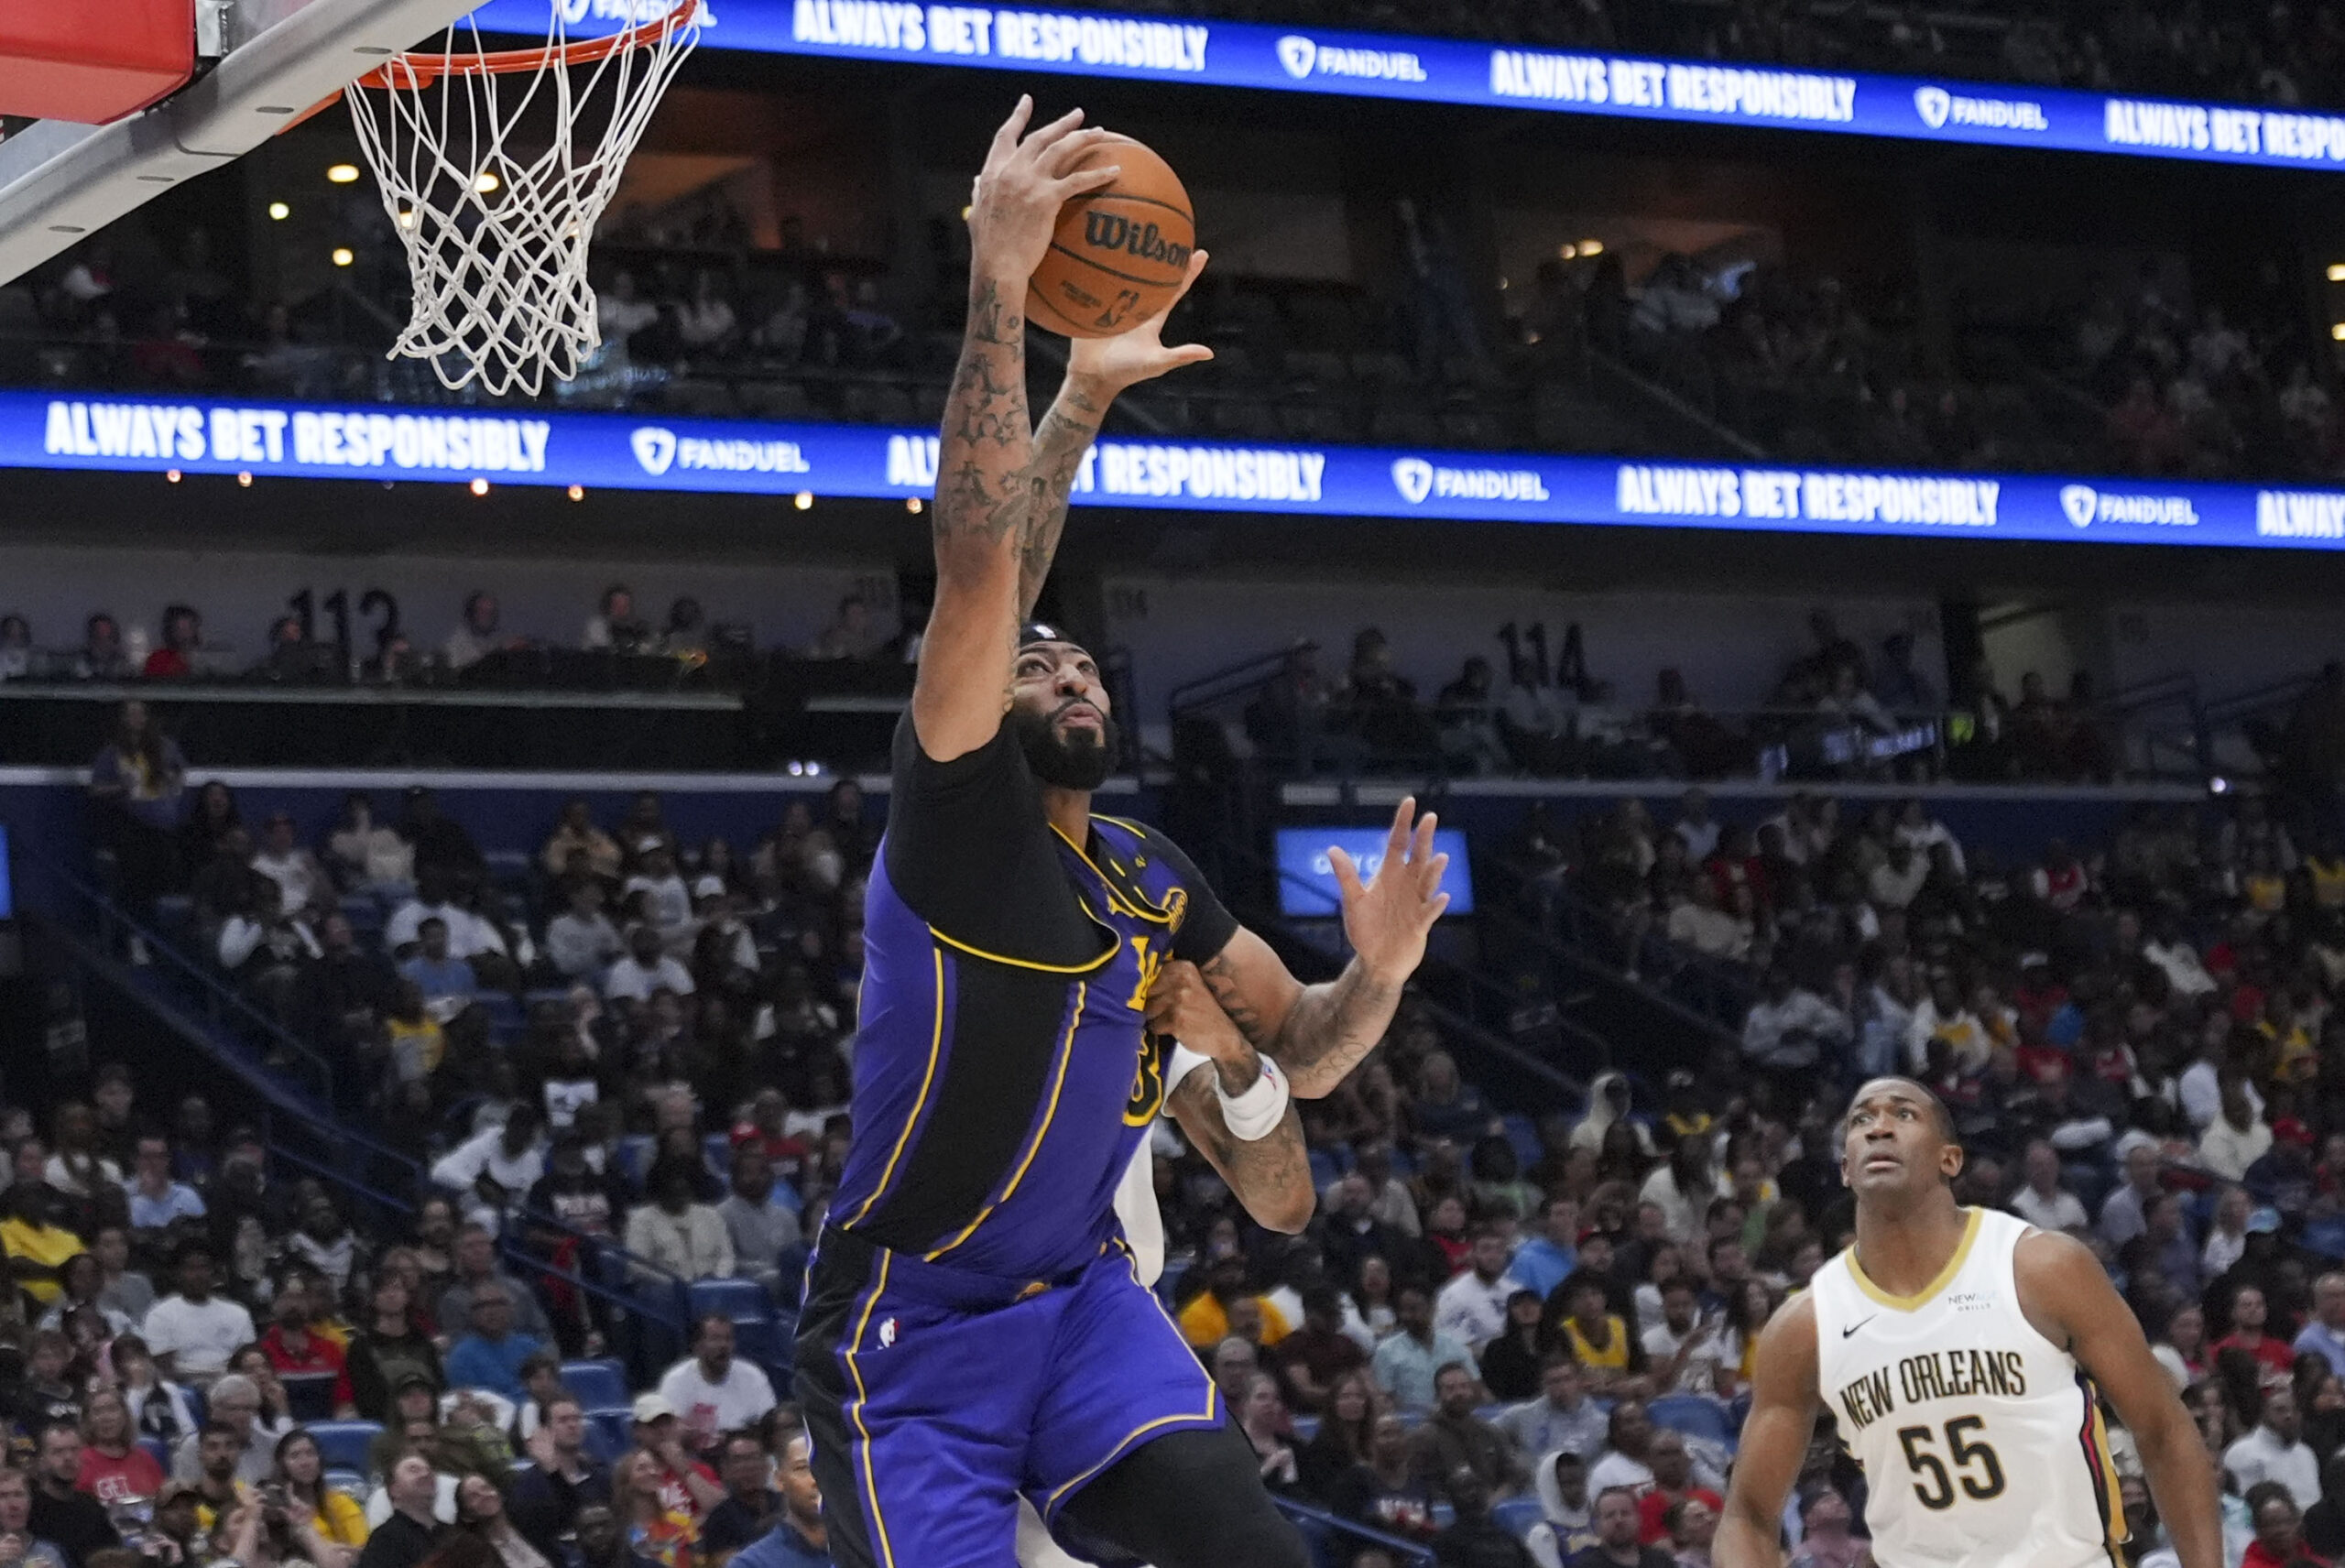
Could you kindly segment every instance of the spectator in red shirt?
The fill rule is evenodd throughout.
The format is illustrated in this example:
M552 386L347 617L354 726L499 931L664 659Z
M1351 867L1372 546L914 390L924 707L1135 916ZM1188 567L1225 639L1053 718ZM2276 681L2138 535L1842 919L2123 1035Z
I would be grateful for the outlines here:
M92 1393L84 1403L83 1443L76 1487L108 1507L157 1497L165 1478L159 1464L136 1442L138 1434L121 1392L103 1388Z
M1666 1518L1671 1507L1683 1499L1695 1498L1706 1503L1715 1519L1724 1508L1721 1496L1695 1483L1691 1460L1682 1433L1664 1428L1655 1430L1649 1443L1646 1462L1653 1475L1653 1486L1638 1499L1641 1515L1641 1541L1650 1545L1668 1545L1672 1539Z
M778 1180L795 1185L802 1180L810 1151L804 1141L785 1130L790 1106L781 1090L769 1086L760 1090L750 1103L747 1119L734 1124L729 1138L735 1149L752 1143L763 1149Z
M2287 1379L2292 1375L2295 1357L2289 1339L2265 1334L2268 1306L2263 1290L2252 1284L2243 1284L2233 1293L2230 1312L2231 1332L2215 1343L2210 1350L2209 1360L2228 1349L2241 1349L2251 1355L2268 1372Z
M201 616L191 606L177 604L167 606L163 614L163 644L149 653L141 673L147 678L185 678L194 673L192 659L202 642Z
M342 1348L311 1329L311 1302L308 1292L300 1282L290 1279L279 1286L272 1301L272 1323L257 1344L278 1377L333 1375L333 1398L338 1419L350 1419L355 1413L354 1399Z
M2327 1568L2328 1560L2312 1552L2303 1539L2301 1513L2285 1486L2274 1481L2250 1487L2249 1497L2256 1536L2243 1553L2241 1568L2288 1568L2296 1564L2313 1564L2317 1568Z

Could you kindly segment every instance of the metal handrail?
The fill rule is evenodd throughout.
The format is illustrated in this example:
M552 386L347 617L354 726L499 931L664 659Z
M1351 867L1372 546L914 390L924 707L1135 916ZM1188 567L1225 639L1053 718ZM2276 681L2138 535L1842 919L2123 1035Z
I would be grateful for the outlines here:
M1320 1527L1358 1538L1362 1542L1380 1547L1412 1568L1432 1568L1437 1560L1431 1547L1352 1521L1332 1513L1287 1497L1273 1496L1271 1500L1279 1510L1296 1519L1307 1520Z
M1292 653L1303 648L1316 652L1319 646L1315 641L1305 639L1264 654L1256 655L1191 680L1173 688L1167 699L1168 712L1176 719L1187 711L1228 699L1264 685L1280 671Z
M183 975L192 979L216 1007L223 1005L257 1027L270 1044L293 1051L316 1062L328 1086L324 1107L300 1113L309 1130L339 1142L375 1160L387 1161L422 1184L429 1181L429 1167L403 1151L377 1140L333 1113L333 1064L184 953L168 938L128 917L101 891L87 885L47 849L31 844L31 853L47 873L78 894L100 917L140 936L150 952ZM583 1232L561 1218L516 1202L508 1211L529 1222L594 1246L643 1271L682 1284L681 1278L612 1241Z

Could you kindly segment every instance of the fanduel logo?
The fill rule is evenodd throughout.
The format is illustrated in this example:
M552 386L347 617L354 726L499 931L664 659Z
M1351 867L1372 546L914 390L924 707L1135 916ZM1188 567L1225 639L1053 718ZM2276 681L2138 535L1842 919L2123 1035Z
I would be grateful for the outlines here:
M1356 79L1424 82L1428 77L1420 57L1414 52L1321 46L1305 36L1289 35L1278 39L1277 51L1282 68L1295 80L1303 80L1314 74Z
M2059 493L2060 506L2073 526L2082 530L2096 522L2159 527L2195 527L2200 522L2188 497L2101 493L2083 485L2064 485Z
M656 427L642 427L631 433L630 441L636 459L646 473L655 477L664 474L672 463L677 450L677 439L671 430Z
M1417 505L1430 497L1510 502L1544 501L1551 498L1541 475L1537 471L1440 467L1413 457L1396 460L1391 471L1395 488L1409 504Z
M1937 130L1949 124L1987 128L2040 131L2049 130L2049 123L2041 105L2034 102L1978 98L1951 93L1934 85L1917 89L1913 96L1917 114L1928 127Z

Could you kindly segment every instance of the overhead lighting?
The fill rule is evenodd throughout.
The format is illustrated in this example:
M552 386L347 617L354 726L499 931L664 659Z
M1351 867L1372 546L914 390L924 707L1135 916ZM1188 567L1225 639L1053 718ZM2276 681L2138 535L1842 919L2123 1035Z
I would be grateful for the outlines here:
M329 167L325 175L330 182L340 184L354 183L360 177L360 172L356 166L347 163L339 163Z
M2345 263L2333 263L2327 266L2326 274L2329 282L2345 282Z
M572 484L566 491L569 499L574 502L583 501L585 495L584 487L581 485Z
M2332 339L2337 341L2345 342L2345 321L2332 324L2331 332Z
M401 210L398 213L396 222L401 229L413 228L416 219L413 210Z
M1497 280L1500 290L1504 291L1510 289L1511 281L1509 278L1502 276Z
M477 175L474 183L475 191L483 195L492 193L499 189L501 182L499 177L492 170L484 169Z
M181 471L176 468L167 469L165 475L167 482L175 485L180 482L182 478Z
M248 470L237 473L236 481L240 487L249 488L253 483L253 474Z
M1596 239L1587 239L1581 242L1578 246L1578 254L1583 257L1596 256L1603 253L1605 247L1602 241Z
M1557 254L1560 259L1569 260L1576 257L1578 254L1578 246L1567 243L1559 245Z
M483 477L475 477L470 481L469 489L474 496L485 496L490 490L489 482Z
M273 221L283 222L289 216L290 209L287 202L280 201L269 202L267 210L267 215Z
M794 503L796 508L802 511L811 509L814 503L814 497L812 492L802 491L795 495Z
M354 265L354 254L348 246L335 248L331 254L331 260L336 267L348 267Z
M915 496L907 499L906 506L908 512L913 515L920 515L924 509L922 498Z

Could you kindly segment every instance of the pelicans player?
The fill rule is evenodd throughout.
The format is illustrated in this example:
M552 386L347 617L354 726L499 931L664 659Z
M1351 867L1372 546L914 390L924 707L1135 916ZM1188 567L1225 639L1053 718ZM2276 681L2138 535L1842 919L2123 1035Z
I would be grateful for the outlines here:
M2135 1440L2154 1499L2184 1568L2221 1568L2220 1522L2210 1468L2199 1434L2093 1254L2071 1237L2037 1231L2010 1214L1958 1206L1950 1190L1964 1157L1943 1105L1919 1083L1890 1076L1862 1085L1843 1124L1842 1176L1856 1196L1857 1242L1815 1274L1811 1287L1769 1323L1759 1345L1751 1411L1714 1548L1716 1568L1781 1568L1780 1522L1821 1404L1829 1406L1867 1476L1873 1557L1884 1568L2121 1568L2125 1525L2095 1389L2106 1394Z

